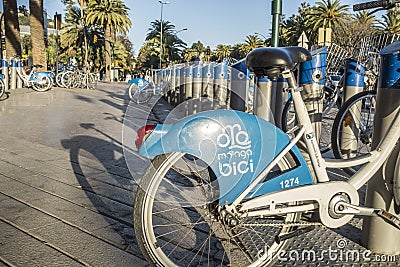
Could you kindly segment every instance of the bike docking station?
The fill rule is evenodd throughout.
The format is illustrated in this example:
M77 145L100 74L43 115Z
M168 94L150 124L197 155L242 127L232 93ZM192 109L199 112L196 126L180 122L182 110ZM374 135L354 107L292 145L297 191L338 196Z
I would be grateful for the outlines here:
M5 91L9 91L9 68L7 60L3 59L1 61L2 72L4 81L5 89Z
M17 70L16 68L18 67L17 60L16 62L13 58L10 63L10 89L13 90L17 88Z
M381 50L380 54L381 58L380 76L378 80L378 85L376 101L376 107L372 139L372 149L376 149L386 132L391 126L400 107L400 41L397 41ZM369 207L380 208L398 216L400 213L400 192L399 188L400 176L399 168L400 162L400 148L399 141L387 161L380 170L374 174L373 178L369 181L367 185L365 206ZM363 222L361 243L368 249L377 253L397 255L400 254L400 233L399 229L389 224L380 217L365 217ZM385 70L393 70L391 72Z
M351 59L346 62L345 75L343 90L343 103L348 100L354 95L363 91L365 83L365 68L354 59ZM344 158L351 158L357 155L357 140L356 136L358 132L359 125L351 125L351 127L343 127L342 135L347 137L340 140L340 147ZM361 116L360 107L352 108L352 115L355 122L359 122ZM349 141L350 138L354 141Z

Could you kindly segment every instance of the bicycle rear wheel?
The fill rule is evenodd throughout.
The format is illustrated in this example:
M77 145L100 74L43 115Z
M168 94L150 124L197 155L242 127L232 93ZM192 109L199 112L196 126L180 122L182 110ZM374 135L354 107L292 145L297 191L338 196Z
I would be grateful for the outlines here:
M335 157L339 159L347 159L362 155L370 152L371 148L373 128L373 123L376 104L376 91L363 91L353 96L347 101L343 105L339 111L334 121L332 129L332 149ZM352 175L358 170L360 166L344 169L348 174Z
M135 197L134 208L134 219L135 233L141 250L145 257L150 263L161 266L262 266L271 265L278 260L281 252L291 243L291 238L278 243L274 240L277 235L291 232L295 226L284 224L299 221L300 213L295 213L271 217L250 217L237 220L221 216L218 201L219 194L214 175L209 167L202 161L181 153L173 153L171 154L157 156L147 170L142 179ZM290 168L296 164L294 159L288 155L279 163L279 169L283 170ZM192 173L180 171L185 163Z
M134 83L132 83L129 88L128 90L129 96L131 100L138 104L143 104L148 102L152 96L153 94L152 90L147 88L148 86L143 87L145 88L139 89L139 87Z
M52 80L47 76L41 76L34 79L36 80L32 82L32 86L35 91L42 92L46 91L50 89L52 89L51 88L53 84Z

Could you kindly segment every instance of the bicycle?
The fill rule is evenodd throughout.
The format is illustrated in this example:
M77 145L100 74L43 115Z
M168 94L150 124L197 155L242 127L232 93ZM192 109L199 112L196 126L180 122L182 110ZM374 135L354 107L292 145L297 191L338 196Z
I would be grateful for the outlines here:
M162 95L167 92L169 88L169 84L171 77L171 70L168 69L166 78L163 79L158 85L154 82L155 76L155 72L152 70L152 74L148 80L141 78L136 78L132 80L130 85L128 91L129 96L132 101L138 104L144 104L150 101L151 97L158 95Z
M51 72L44 72L46 71L41 72L37 71L37 68L42 68L43 66L37 64L26 70L24 70L21 68L16 68L16 72L19 77L23 82L24 85L28 87L32 87L35 91L42 92L47 91L51 89L53 85L53 82L51 76L52 76ZM15 56L14 59L18 62L22 61L21 60L20 56Z
M293 70L297 64L311 59L310 53L302 47L284 47L280 48L258 48L248 54L246 62L249 69L259 77L266 76L273 78L284 77L288 83L288 90L292 95L298 120L296 134L292 139L273 125L250 114L232 110L218 110L202 112L187 117L172 125L146 125L139 129L136 144L141 155L154 158L142 178L135 197L134 208L134 227L139 246L147 261L158 266L202 266L206 265L227 266L261 266L272 265L293 239L319 225L335 228L345 225L356 215L377 216L400 230L400 219L382 209L359 206L358 190L380 169L396 146L400 135L400 109L396 113L393 123L375 149L363 156L344 160L323 159L304 103ZM341 168L354 166L363 164L360 170L347 181L330 181L326 168ZM387 55L397 55L400 50L400 40L382 50ZM301 139L308 150L302 151L309 156L313 171L313 175L297 145ZM360 5L362 7L377 7L400 0L390 1L377 1Z

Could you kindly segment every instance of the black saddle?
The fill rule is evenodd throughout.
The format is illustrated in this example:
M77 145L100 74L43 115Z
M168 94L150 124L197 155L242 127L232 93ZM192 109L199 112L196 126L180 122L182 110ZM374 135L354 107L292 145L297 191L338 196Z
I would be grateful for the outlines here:
M39 68L42 68L43 66L44 65L36 64L31 67Z
M272 79L276 79L283 70L288 69L293 69L296 65L298 63L309 61L312 59L310 52L306 49L301 47L296 47L267 47L259 48L255 49L248 54L246 58L246 63L247 67L259 77L267 76Z

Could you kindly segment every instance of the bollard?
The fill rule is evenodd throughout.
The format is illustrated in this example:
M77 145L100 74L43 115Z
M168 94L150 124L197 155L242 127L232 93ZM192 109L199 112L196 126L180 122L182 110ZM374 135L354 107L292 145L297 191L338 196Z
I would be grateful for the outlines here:
M2 58L1 65L2 69L2 73L4 77L5 91L8 91L9 89L9 71L8 64L7 60L3 59Z
M356 94L363 91L364 86L365 68L354 60L349 60L346 65L344 85L343 99L343 103L351 97ZM361 103L351 109L351 113L353 117L354 124L350 127L343 127L342 136L346 136L340 142L340 146L342 153L342 158L351 158L357 155L357 150L358 146L357 142L358 138L358 132L361 113L360 114ZM348 140L354 140L351 142Z
M275 101L275 94L272 94L272 82L266 77L258 78L256 84L254 94L253 111L255 115L269 122L274 123L274 117L273 110L275 109L274 105Z
M326 69L326 61L328 50L327 46L311 52L312 56L312 60L307 62L300 63L300 86L304 88L301 93L311 120L316 136L315 136L318 143L320 138L322 120L323 102L323 95L324 97L323 88L325 83Z
M15 60L11 60L10 69L10 89L12 90L16 89L17 81L17 74L16 70L17 66L17 62Z
M214 92L214 99L217 100L214 104L214 109L225 108L227 103L228 93L228 66L226 61L220 63L215 66L215 74L214 79L215 83Z
M276 89L275 94L276 92L276 100L274 116L275 119L275 123L277 127L282 128L281 124L282 120L283 108L288 99L288 94L284 89L288 87L288 85L286 79L280 77L276 82Z
M231 74L231 87L230 108L237 110L244 111L248 110L248 99L250 79L250 72L246 66L245 58L238 61L232 65Z
M22 88L23 86L23 82L22 78L18 75L17 76L17 83L16 87L18 88ZM17 61L17 66L19 73L23 73L22 69L23 67L23 63L24 62L20 61L18 63Z
M372 145L372 149L376 148L390 126L400 107L400 41L397 41L381 50L381 67L376 102L376 109L374 119L374 123ZM396 148L392 153L387 161L368 183L366 197L366 207L381 208L399 216L399 207L395 203L393 193L393 179L396 161L400 149L398 143ZM387 223L378 217L365 217L363 221L362 236L361 243L368 249L377 253L390 254L400 254L400 231L393 226Z

